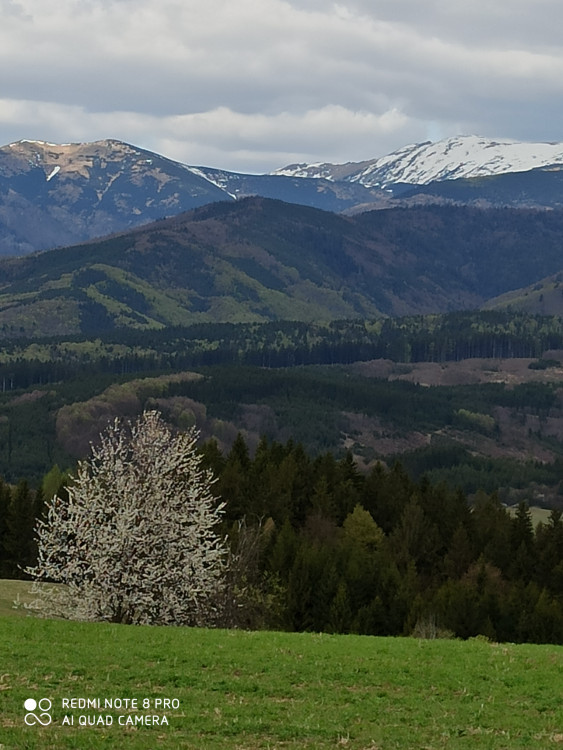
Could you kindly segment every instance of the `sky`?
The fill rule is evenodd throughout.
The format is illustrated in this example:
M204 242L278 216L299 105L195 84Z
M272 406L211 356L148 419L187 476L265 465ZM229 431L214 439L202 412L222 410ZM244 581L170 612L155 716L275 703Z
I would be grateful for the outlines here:
M563 2L557 0L241 0L0 0L0 146L23 139L65 143L116 138L188 164L259 174L297 162L347 162L377 158L408 144L470 134L499 139L563 142Z

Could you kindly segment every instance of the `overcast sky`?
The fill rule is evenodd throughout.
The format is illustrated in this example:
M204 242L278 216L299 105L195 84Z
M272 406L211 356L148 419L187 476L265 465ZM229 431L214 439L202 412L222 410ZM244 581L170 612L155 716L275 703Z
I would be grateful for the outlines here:
M58 143L117 138L186 163L249 172L264 172L299 161L356 161L382 156L406 144L461 134L539 141L563 141L563 2L557 0L245 0L0 0L0 146L21 139L44 140Z

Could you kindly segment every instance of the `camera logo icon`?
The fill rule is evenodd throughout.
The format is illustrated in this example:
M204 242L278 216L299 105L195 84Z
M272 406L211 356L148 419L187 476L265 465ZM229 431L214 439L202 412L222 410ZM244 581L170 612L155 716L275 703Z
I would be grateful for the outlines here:
M47 726L51 723L52 719L50 712L52 707L52 702L49 698L44 698L37 701L32 698L28 698L24 703L24 707L27 713L24 718L25 723L29 726L33 726L37 724L44 726Z

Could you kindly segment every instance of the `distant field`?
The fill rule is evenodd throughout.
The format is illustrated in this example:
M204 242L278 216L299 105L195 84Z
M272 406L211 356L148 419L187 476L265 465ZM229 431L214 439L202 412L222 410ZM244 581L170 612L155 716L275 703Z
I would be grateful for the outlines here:
M346 636L117 626L2 617L0 623L0 747L4 750L95 750L102 748L125 750L185 749L192 750L324 750L330 748L373 750L440 748L541 749L563 747L563 710L561 702L563 647L492 644L481 639L464 642ZM79 699L137 699L137 707L101 709L80 707ZM158 716L158 725L133 724L144 716ZM25 726L40 714L48 726ZM80 726L79 721L104 721L96 727ZM23 704L30 699L40 703L34 712Z
M547 524L552 510L548 509L534 506L530 506L530 511L532 519L533 526L536 527L538 523ZM511 515L515 515L517 510L517 506L512 506L508 508Z
M531 358L471 358L457 361L435 362L415 362L407 364L398 363L382 359L355 363L349 368L367 376L380 377L390 380L402 380L428 386L449 386L470 385L480 383L504 383L511 385L532 382L554 383L563 382L563 366L555 366L544 369L531 369L530 365L538 360ZM556 351L551 353L558 358L562 357L562 352Z

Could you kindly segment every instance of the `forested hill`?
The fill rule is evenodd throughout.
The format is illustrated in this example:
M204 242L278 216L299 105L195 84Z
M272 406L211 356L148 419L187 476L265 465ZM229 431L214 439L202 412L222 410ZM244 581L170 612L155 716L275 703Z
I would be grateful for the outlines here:
M347 318L391 316L476 308L489 299L563 270L559 239L563 233L563 211L480 210L475 208L431 206L370 212L352 218L263 198L249 198L237 202L213 204L137 230L99 241L1 262L0 267L0 330L5 338L103 332L121 328L156 329L171 325L217 322L261 322L284 319L316 322Z

